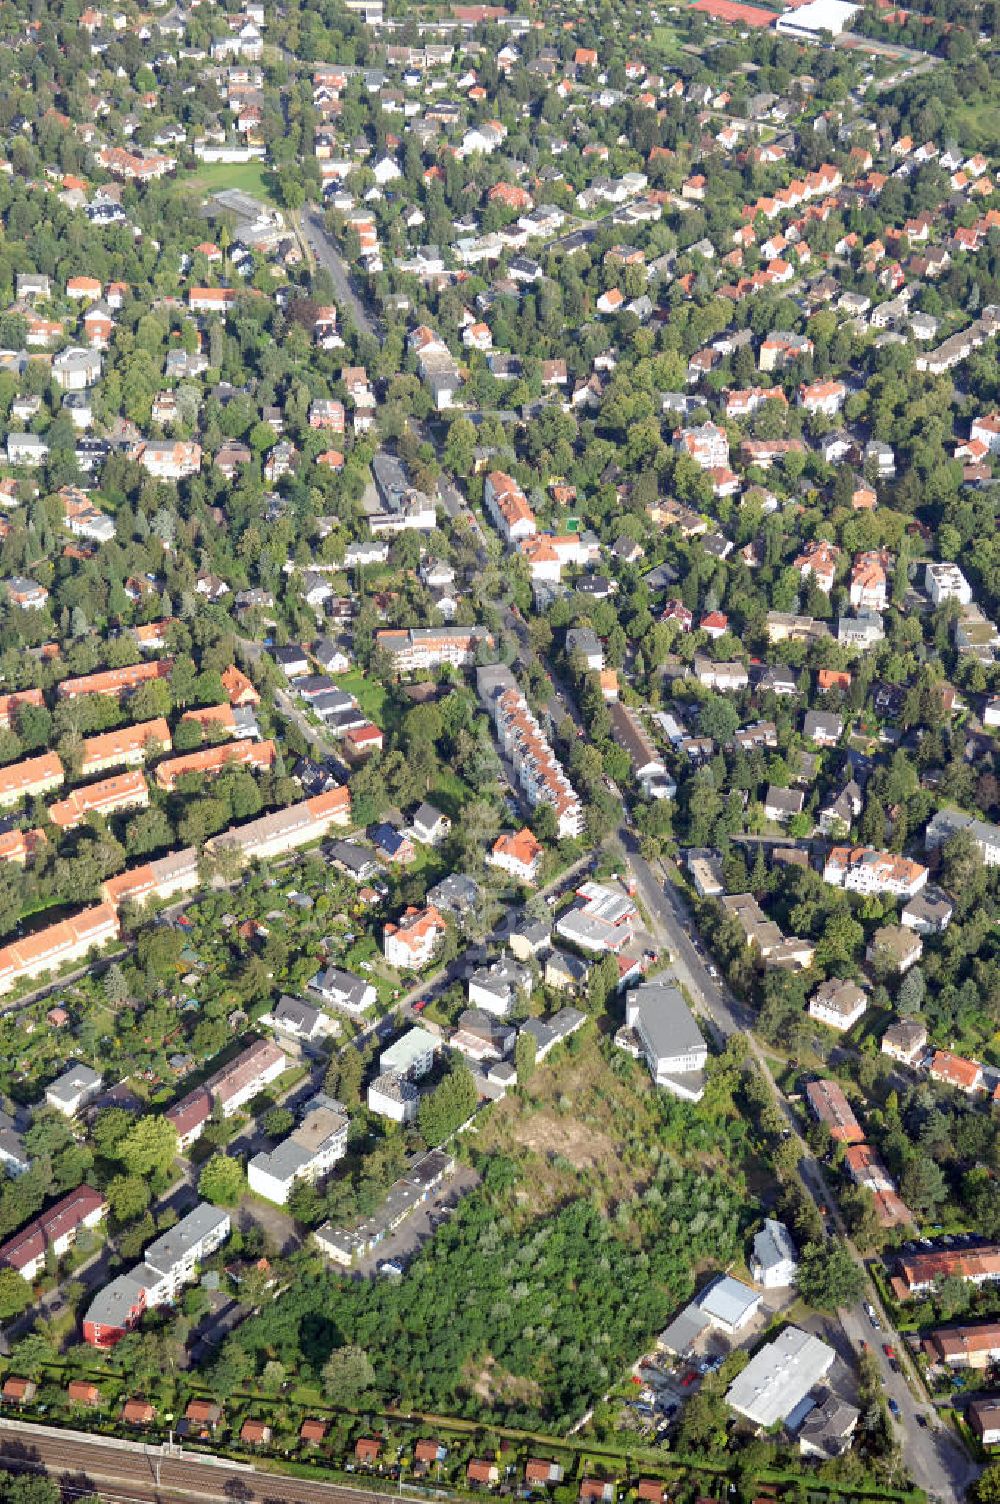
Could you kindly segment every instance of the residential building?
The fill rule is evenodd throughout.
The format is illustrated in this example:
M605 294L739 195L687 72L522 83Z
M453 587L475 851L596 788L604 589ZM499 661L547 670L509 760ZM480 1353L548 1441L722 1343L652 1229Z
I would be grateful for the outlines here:
M767 820L783 825L803 811L805 795L803 791L769 785L765 797L765 815Z
M861 552L856 558L852 567L849 591L850 603L854 608L878 612L885 609L888 601L888 579L889 557L885 549Z
M979 850L985 865L989 867L1000 865L1000 825L983 821L954 808L937 810L925 829L925 849L931 851L939 848L960 831L968 831Z
M699 1101L704 1092L707 1045L688 1005L676 987L651 982L629 990L626 995L625 1028L616 1035L616 1043L637 1056L645 1059L655 1083L687 1101Z
M61 760L55 752L49 752L0 768L0 807L8 807L20 803L23 799L39 797L62 785L65 779L65 774Z
M80 771L82 776L87 777L118 767L141 767L148 758L170 751L172 746L170 730L166 719L160 718L85 738L82 743Z
M410 1080L395 1071L381 1073L370 1082L367 1089L366 1100L369 1111L398 1123L411 1123L416 1120L420 1099L420 1093Z
M210 852L225 850L236 852L245 861L262 860L294 850L322 839L335 827L347 827L351 820L350 792L347 787L337 786L313 797L224 831L205 842L205 849Z
M824 881L832 885L863 894L884 893L899 897L911 898L927 884L929 870L921 864L893 853L878 851L868 847L834 846L828 854L823 873Z
M271 1151L256 1154L247 1165L247 1178L251 1190L280 1205L285 1205L294 1186L299 1183L314 1183L327 1174L346 1151L349 1123L347 1113L330 1099L320 1096L309 1103L297 1127Z
M849 1145L863 1142L865 1135L852 1110L842 1089L838 1083L828 1079L818 1079L807 1083L806 1096L809 1106L817 1120L826 1124L830 1128L832 1139Z
M950 1086L967 1094L971 1094L985 1089L982 1067L976 1062L956 1055L947 1050L935 1050L928 1066L928 1073L931 1079Z
M982 1447L988 1449L1000 1445L1000 1401L994 1398L983 1397L972 1400L966 1412L966 1418L971 1431L978 1439Z
M55 972L63 965L80 959L119 936L119 923L116 911L107 902L81 910L73 916L26 935L21 939L0 948L0 994L8 992L22 979L36 977L45 972Z
M418 1080L429 1073L441 1048L441 1040L426 1029L413 1026L382 1051L379 1057L379 1070L381 1074L394 1073L409 1080Z
M920 936L911 929L900 925L886 925L878 928L874 933L866 949L866 960L879 967L902 975L921 958L923 946Z
M145 1311L173 1301L181 1288L193 1280L198 1265L221 1245L229 1234L231 1224L228 1212L201 1201L190 1213L146 1248L143 1261L102 1288L91 1302L83 1319L84 1340L101 1349L111 1348L136 1326Z
M446 933L446 923L441 913L432 905L422 909L409 906L397 923L386 923L383 934L383 952L388 963L403 970L421 971L430 961Z
M441 846L451 832L451 819L426 801L422 802L415 811L410 822L410 832L413 839L421 844L436 847Z
M795 1284L798 1268L798 1256L796 1246L785 1224L772 1218L766 1218L762 1228L754 1235L752 1255L748 1264L752 1278L765 1289L784 1289Z
M508 546L530 536L537 531L536 520L522 489L510 475L499 471L492 471L485 477L483 507Z
M901 923L920 935L944 933L953 914L953 903L940 888L929 884L904 906L900 914Z
M107 670L63 681L58 685L56 691L59 698L72 699L91 694L106 694L119 698L132 692L142 684L152 680L168 678L173 670L173 658L165 658L116 669Z
M538 881L544 849L527 826L517 832L498 836L486 858L488 864L496 867L522 883L533 886Z
M925 567L925 590L935 606L947 600L955 600L964 606L973 603L971 586L959 567L952 562L940 561L929 561Z
M821 984L809 999L808 1010L810 1015L839 1032L847 1032L860 1020L867 1008L867 997L863 990L852 982L831 977Z
M355 1017L361 1017L377 1000L377 991L374 985L348 971L332 966L328 966L319 971L309 984L311 990L327 1004Z
M752 894L724 895L720 901L727 912L733 916L743 929L747 944L759 955L767 969L801 970L811 966L815 951L812 942L796 937L786 937L776 922L768 918Z
M198 1139L216 1108L224 1118L230 1117L282 1075L289 1063L285 1053L270 1040L256 1040L224 1066L211 1075L203 1084L178 1102L164 1114L177 1131L180 1149L185 1150Z
M628 753L633 776L642 791L651 797L675 797L676 785L666 772L666 766L637 712L616 700L608 706L614 740Z
M105 881L102 887L102 898L115 909L128 902L139 906L150 900L165 900L179 894L193 891L199 886L198 853L194 847L187 847L129 869Z
M902 1018L889 1025L882 1037L881 1052L908 1066L913 1067L921 1060L926 1050L928 1035L927 1027L920 1021L910 1018Z
M423 673L444 665L456 668L468 668L474 666L480 649L493 649L493 638L484 628L455 626L380 630L375 634L376 646L388 655L397 674Z
M835 1394L831 1394L810 1411L798 1432L799 1451L804 1456L827 1460L843 1455L849 1448L861 1414L858 1408L845 1402Z
M468 999L471 1006L480 1008L499 1017L504 1017L513 1009L520 995L530 996L532 979L530 970L510 957L501 958L472 972L468 979Z
M72 829L79 825L91 814L106 816L127 809L147 807L149 803L149 792L145 777L140 771L130 771L71 791L67 797L48 806L48 817L58 829Z
M142 445L138 460L143 468L157 480L178 481L197 474L201 468L202 452L200 444L192 441L158 441L148 440Z
M865 1143L848 1146L844 1156L844 1165L854 1184L868 1191L872 1197L876 1214L881 1226L888 1228L906 1226L914 1222L913 1214L900 1198L892 1179L871 1147Z
M922 1340L923 1349L931 1363L955 1369L987 1370L1000 1362L1000 1321L983 1321L932 1330Z
M244 767L257 771L266 771L273 767L276 754L275 744L271 739L258 742L243 740L237 742L204 748L164 760L157 765L155 776L158 787L168 793L173 791L179 779L189 775L199 775L205 778L212 778L234 767Z
M84 1183L75 1190L62 1197L47 1210L35 1218L0 1246L0 1266L14 1269L30 1282L34 1281L43 1270L49 1250L56 1259L63 1257L75 1243L80 1228L95 1229L106 1216L108 1207L103 1195Z
M803 723L803 734L805 738L821 746L835 746L839 741L843 731L843 721L841 717L831 712L809 710L806 714Z
M71 1119L99 1094L102 1083L102 1075L85 1064L76 1063L68 1067L45 1091L45 1104Z
M259 1022L301 1045L307 1046L320 1043L336 1032L337 1026L322 1010L311 1005L299 998L284 994L269 1012L261 1017Z
M550 804L555 812L557 832L560 838L579 836L584 829L584 814L581 800L572 787L532 711L509 671L501 665L494 669L480 670L478 677L480 692L492 715L501 749L510 762L530 805Z
M893 1290L899 1300L905 1300L931 1291L944 1279L956 1279L975 1286L1000 1281L1000 1244L990 1243L973 1248L959 1250L939 1249L903 1254L898 1258L896 1275L891 1281Z

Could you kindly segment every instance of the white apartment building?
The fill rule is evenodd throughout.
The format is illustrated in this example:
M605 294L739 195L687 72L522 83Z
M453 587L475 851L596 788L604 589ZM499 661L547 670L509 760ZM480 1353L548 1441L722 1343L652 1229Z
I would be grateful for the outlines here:
M925 568L925 588L932 602L937 605L947 600L955 600L964 605L972 604L972 592L970 584L959 567L950 561L928 562Z
M863 894L891 894L898 897L911 898L927 884L929 873L925 866L902 856L865 847L836 846L830 849L823 872L824 881L832 885Z
M270 1152L258 1153L248 1162L247 1173L250 1189L280 1205L285 1205L294 1186L301 1182L314 1183L328 1173L346 1152L349 1123L347 1115L331 1099L317 1098L308 1107L298 1126Z

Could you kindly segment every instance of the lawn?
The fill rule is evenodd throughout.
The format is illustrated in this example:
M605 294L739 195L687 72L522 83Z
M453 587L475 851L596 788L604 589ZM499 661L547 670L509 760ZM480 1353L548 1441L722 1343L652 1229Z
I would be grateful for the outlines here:
M276 203L272 186L274 179L273 171L263 162L244 163L202 163L195 172L186 175L180 180L182 186L186 186L205 196L227 189L237 189L271 204Z
M978 149L992 155L1000 146L1000 104L990 100L982 99L975 103L966 104L953 112L954 131L970 150Z
M681 43L675 28L667 23L653 27L653 39L654 45L664 56L668 60L677 60L682 56Z
M347 673L333 676L337 687L355 698L360 708L376 726L385 728L384 709L388 691L384 685L368 678L360 670L353 670Z

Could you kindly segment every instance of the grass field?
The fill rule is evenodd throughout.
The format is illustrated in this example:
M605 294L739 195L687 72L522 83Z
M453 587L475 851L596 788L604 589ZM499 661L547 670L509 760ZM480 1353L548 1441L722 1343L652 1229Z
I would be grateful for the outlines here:
M680 39L673 26L666 23L653 27L653 38L654 46L668 59L676 60L682 55Z
M955 134L967 145L970 151L977 149L992 155L1000 148L1000 104L984 100L975 104L966 105L953 112Z
M181 183L201 195L208 195L227 189L238 189L271 204L277 202L271 187L273 174L270 168L263 162L244 163L202 163L196 171L181 178Z

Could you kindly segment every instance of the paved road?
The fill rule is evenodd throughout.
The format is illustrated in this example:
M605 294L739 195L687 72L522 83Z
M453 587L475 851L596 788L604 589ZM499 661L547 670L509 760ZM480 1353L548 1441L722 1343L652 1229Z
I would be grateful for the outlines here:
M309 720L301 705L286 689L276 686L274 690L275 704L282 715L292 723L321 759L340 756L336 741L325 728L319 727ZM236 641L241 655L251 663L256 663L266 651L264 643L240 636Z
M302 231L318 261L329 273L333 282L337 304L342 311L349 311L353 322L359 331L381 341L382 332L368 311L356 286L348 266L325 227L321 210L309 208L302 213Z
M218 1500L225 1504L254 1504L384 1504L385 1496L372 1490L299 1479L217 1459L199 1458L192 1454L163 1455L164 1448L137 1443L116 1445L78 1433L66 1433L14 1421L0 1421L0 1466L11 1471L47 1473L60 1484L65 1498L95 1492L112 1504L162 1504L168 1500Z
M822 1166L805 1143L798 1120L773 1078L767 1058L750 1030L753 1015L732 993L721 977L713 977L695 942L698 933L684 897L672 880L664 881L635 849L634 837L626 830L622 834L641 900L653 920L655 930L670 950L674 975L685 986L696 1008L705 1015L723 1041L738 1032L746 1037L750 1052L785 1118L799 1149L799 1172L806 1189L819 1208L827 1207L834 1229L864 1272L864 1262L850 1239ZM876 1359L885 1393L900 1408L898 1427L908 1472L930 1497L946 1504L958 1504L978 1470L953 1432L941 1424L935 1409L924 1404L917 1380L908 1381L905 1370L912 1368L907 1349L893 1327L865 1270L865 1296L878 1312L882 1330L874 1331L861 1303L837 1314L855 1352L860 1353L864 1344ZM889 1357L883 1352L883 1342L892 1346L902 1369L893 1373ZM916 1418L927 1421L925 1429Z

